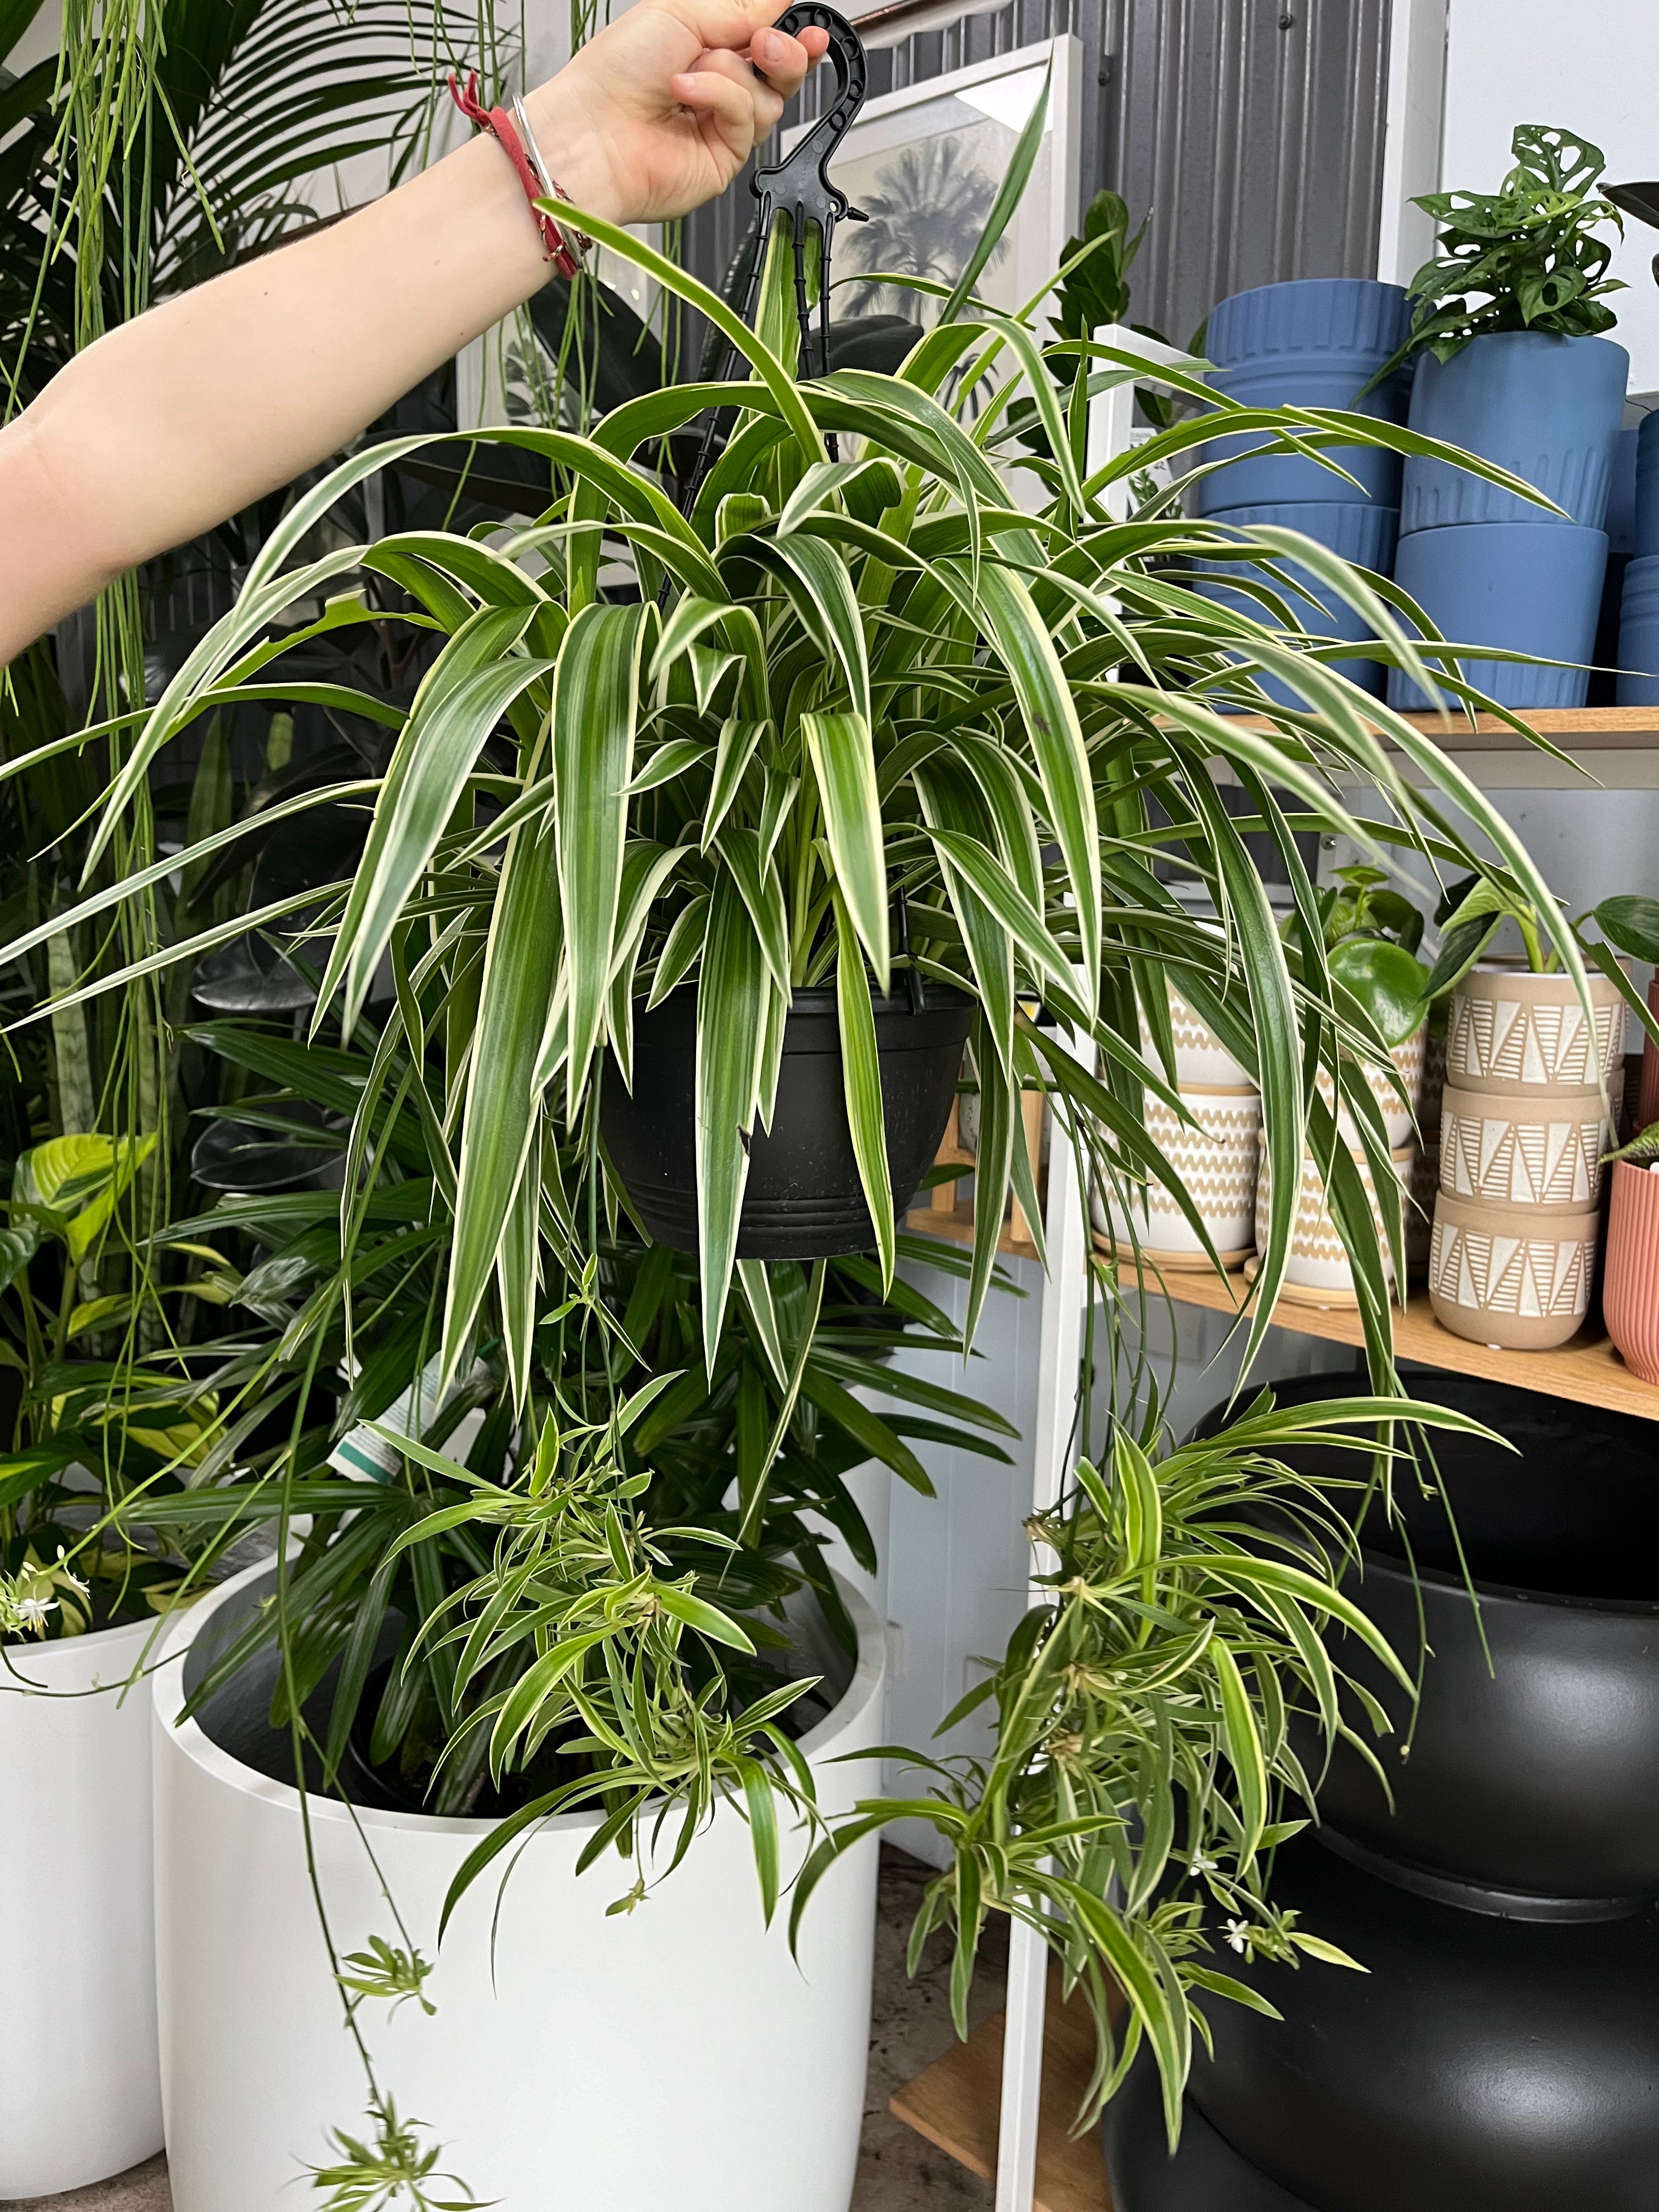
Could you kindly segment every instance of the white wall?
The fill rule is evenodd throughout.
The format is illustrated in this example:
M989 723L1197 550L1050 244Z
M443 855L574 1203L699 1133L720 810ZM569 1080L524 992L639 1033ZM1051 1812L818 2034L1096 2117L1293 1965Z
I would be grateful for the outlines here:
M1582 133L1607 153L1609 181L1632 181L1659 177L1659 0L1450 0L1441 168L1443 188L1493 191L1510 164L1509 137L1516 122L1553 123ZM1631 289L1609 299L1620 323L1613 336L1631 351L1632 391L1659 389L1659 292L1649 267L1659 243L1659 231L1632 221L1612 269Z

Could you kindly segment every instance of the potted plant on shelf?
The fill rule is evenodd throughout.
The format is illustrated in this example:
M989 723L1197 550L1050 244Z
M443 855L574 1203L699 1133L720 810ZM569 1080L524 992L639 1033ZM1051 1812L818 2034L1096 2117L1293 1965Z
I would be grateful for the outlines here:
M1626 1010L1633 1010L1650 1030L1655 1022L1631 981L1621 955L1651 958L1659 944L1652 901L1609 897L1561 939L1558 908L1541 908L1500 871L1484 871L1449 890L1441 909L1442 947L1426 991L1450 994L1440 1172L1430 1267L1430 1295L1437 1315L1452 1332L1506 1348L1547 1348L1572 1336L1587 1312L1599 1234L1602 1157L1619 1119ZM1514 924L1525 950L1526 968L1480 959L1505 921ZM1583 947L1576 965L1592 964L1586 993L1566 963ZM1583 935L1583 921L1597 922L1597 939Z
M1444 225L1437 254L1413 278L1413 326L1389 368L1416 355L1409 427L1502 463L1549 497L1557 512L1547 516L1491 484L1425 455L1407 458L1395 580L1422 608L1443 639L1503 649L1510 658L1463 662L1463 675L1503 704L1521 708L1583 705L1607 563L1606 510L1630 364L1626 352L1603 335L1616 321L1606 295L1623 286L1607 274L1612 251L1601 231L1623 228L1619 210L1594 190L1606 161L1589 143L1556 127L1522 124L1513 133L1514 166L1494 196L1458 191L1425 195L1415 203ZM1389 678L1389 698L1396 707L1427 704L1425 690L1397 669Z

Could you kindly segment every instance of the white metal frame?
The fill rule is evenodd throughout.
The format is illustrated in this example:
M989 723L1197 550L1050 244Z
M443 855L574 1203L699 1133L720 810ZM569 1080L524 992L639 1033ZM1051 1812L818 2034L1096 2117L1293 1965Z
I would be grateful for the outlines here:
M1416 196L1437 190L1440 179L1449 14L1448 0L1392 0L1377 276L1383 282L1407 284L1432 252L1435 228L1431 218L1411 204Z
M1057 1129L1050 1153L1045 1221L1048 1273L1043 1289L1032 1483L1032 1510L1044 1512L1060 1498L1067 1477L1080 1379L1084 1325L1090 1289L1087 1221L1073 1149ZM995 2201L996 2212L1032 2212L1039 2126L1048 1966L1048 1947L1034 1931L1018 1923L1011 1931ZM1097 396L1090 407L1086 467L1091 474L1133 447L1133 385L1127 381ZM1186 361L1187 356L1121 326L1104 326L1095 333L1098 341L1145 359L1152 368ZM1091 1049L1073 1035L1067 1042L1080 1059ZM1032 1600L1039 1603L1044 1593L1033 1583Z

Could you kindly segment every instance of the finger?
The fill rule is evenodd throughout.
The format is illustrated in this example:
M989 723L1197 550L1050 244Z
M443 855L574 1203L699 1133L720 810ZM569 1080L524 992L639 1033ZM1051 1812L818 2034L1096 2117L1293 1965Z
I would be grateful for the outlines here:
M733 151L746 155L756 137L756 113L763 89L750 78L748 87L738 85L722 73L708 69L678 75L670 80L670 89L676 100L691 111L709 117Z
M797 92L809 70L828 49L828 33L819 29L808 29L798 39L773 27L757 32L750 44L750 58L774 88L787 100Z

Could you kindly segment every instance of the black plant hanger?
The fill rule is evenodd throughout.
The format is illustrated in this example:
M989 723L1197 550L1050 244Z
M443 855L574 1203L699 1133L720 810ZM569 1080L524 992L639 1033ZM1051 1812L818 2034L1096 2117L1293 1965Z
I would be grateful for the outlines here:
M793 36L805 28L821 28L830 34L828 54L836 74L836 96L830 106L777 164L756 172L750 185L758 203L755 246L740 315L751 327L767 247L777 213L787 214L791 225L800 355L811 368L813 338L805 275L805 238L808 224L817 223L821 235L818 361L827 365L830 344L829 299L833 235L837 221L867 219L829 179L828 166L865 102L868 77L866 57L859 36L845 16L817 0L799 0L778 19L775 27ZM708 471L719 419L712 413L684 503L688 512ZM717 380L729 379L736 363L737 348L729 344ZM839 458L834 433L825 441L831 459Z

